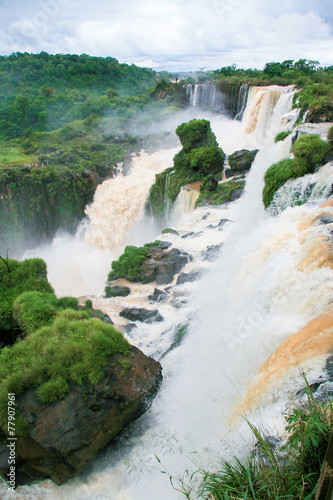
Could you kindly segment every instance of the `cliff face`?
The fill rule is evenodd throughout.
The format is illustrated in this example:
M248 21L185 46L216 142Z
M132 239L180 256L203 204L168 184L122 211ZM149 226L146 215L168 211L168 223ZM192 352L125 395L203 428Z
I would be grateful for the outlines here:
M38 168L22 167L1 169L0 181L0 252L5 253L7 249L10 249L11 256L15 256L15 249L24 248L28 245L37 244L42 240L52 238L56 231L60 228L70 231L74 231L78 223L84 216L85 206L92 201L96 186L104 177L113 175L110 169L101 176L90 170L84 170L80 172L73 172L68 169L60 169L47 166Z

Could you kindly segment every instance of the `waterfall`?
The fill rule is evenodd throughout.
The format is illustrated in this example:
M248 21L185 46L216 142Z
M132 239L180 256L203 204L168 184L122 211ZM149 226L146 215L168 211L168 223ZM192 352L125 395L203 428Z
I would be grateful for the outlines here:
M216 85L212 84L188 84L187 87L186 92L189 96L189 102L190 106L196 107L200 107L205 109L209 108L218 111L223 111L223 94L217 89Z
M242 119L246 106L249 88L248 84L242 84L240 88L239 93L237 107L235 118L235 119L239 120L243 120Z
M261 382L262 372L257 372L275 352L290 353L285 348L288 336L301 332L292 345L304 341L305 331L314 331L319 317L331 310L332 282L333 272L315 252L319 240L323 245L322 251L329 255L331 225L318 222L325 212L333 216L333 207L322 203L320 196L327 196L327 192L319 187L322 177L329 178L326 170L320 171L316 180L319 195L305 205L288 208L274 217L264 210L262 202L263 175L268 167L289 153L282 142L274 143L276 133L291 125L297 115L290 115L293 95L290 88L261 87L251 89L241 125L225 119L212 126L222 147L229 130L234 130L240 142L238 148L261 146L247 179L244 195L236 202L220 207L201 207L192 212L192 218L177 226L178 235L162 235L164 239L197 257L212 244L220 244L222 249L216 262L198 261L205 274L188 298L185 287L170 286L175 298L186 297L189 303L174 310L171 303L161 304L160 309L166 320L159 325L143 325L136 327L130 339L147 353L162 360L164 378L163 385L150 410L131 426L114 447L95 462L87 473L58 488L49 481L18 488L14 497L20 499L46 498L50 500L148 500L179 500L184 497L170 485L169 474L176 478L186 470L191 474L200 467L214 467L216 455L227 459L230 455L246 453L254 444L245 422L234 424L231 419L239 402L244 401L245 411L252 406L247 399L248 389L256 387L261 406L261 415L267 427L281 427L281 415L286 399L284 394L301 386L296 371L288 372L284 390L276 386L274 377L269 377L269 383ZM171 325L189 323L188 333L182 344L161 358L170 338ZM326 350L333 347L328 339L324 352L320 350L313 356L304 356L304 368L321 368ZM137 293L142 302L148 294L148 289L142 288ZM101 214L106 223L110 208L105 210L101 199ZM103 226L97 241L106 239ZM106 300L98 302L101 306L112 307ZM231 222L219 225L220 220Z
M89 224L85 233L85 238L88 243L101 248L111 249L119 255L123 248L126 241L137 224L143 220L144 215L145 203L148 197L150 188L155 179L155 174L159 173L172 165L174 156L178 149L170 149L149 155L143 152L138 156L133 158L133 166L129 175L123 176L118 175L115 179L108 180L99 185L95 193L93 203L85 210L89 220Z
M199 186L196 190L189 186L183 186L180 192L177 197L174 206L171 216L171 221L172 225L177 225L179 222L184 220L187 215L194 211L195 207L195 203L198 198L199 194Z

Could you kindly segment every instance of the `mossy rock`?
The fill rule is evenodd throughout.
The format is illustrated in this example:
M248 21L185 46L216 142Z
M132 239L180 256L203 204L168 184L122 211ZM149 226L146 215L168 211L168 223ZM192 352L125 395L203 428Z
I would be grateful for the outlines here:
M198 198L196 202L196 207L208 204L213 205L220 205L225 203L234 201L240 197L242 193L245 186L245 181L243 177L239 177L237 178L233 178L223 183L219 183L214 191L210 191L205 187L205 183L201 186L200 193Z

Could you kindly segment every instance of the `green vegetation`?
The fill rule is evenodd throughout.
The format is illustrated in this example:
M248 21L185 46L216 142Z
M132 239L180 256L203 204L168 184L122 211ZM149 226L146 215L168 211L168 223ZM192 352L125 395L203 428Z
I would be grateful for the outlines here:
M328 143L324 141L317 135L312 134L310 135L304 135L299 137L295 142L292 147L292 151L296 159L297 158L304 159L308 167L313 172L315 168L322 163L326 155L328 155L330 151L330 147Z
M13 304L23 292L34 292L48 295L53 294L53 288L48 282L46 276L46 264L42 259L36 258L31 259L26 259L21 262L11 259L0 260L0 331L9 331L19 327L13 316ZM22 323L30 322L27 317ZM18 301L17 312L20 309ZM42 309L42 304L36 306Z
M207 189L207 185L204 181L200 188L200 193L198 198L196 202L196 207L206 204L215 205L219 205L230 201L235 190L243 190L245 185L245 181L243 177L237 177L229 180L225 182L218 184L216 190L212 191Z
M272 500L314 499L316 487L327 447L333 427L333 407L331 401L324 403L315 399L308 385L306 402L291 405L285 414L286 428L288 435L286 442L283 446L275 440L263 434L255 426L248 422L258 443L248 458L244 460L234 459L229 461L221 460L217 472L209 472L201 468L197 472L202 479L199 487L195 492L192 486L194 473L186 482L188 475L180 479L170 476L171 482L175 488L183 493L186 498L191 499L194 492L197 498L220 500Z
M121 376L124 377L125 377L128 372L128 370L131 370L132 368L132 363L130 359L126 358L119 358L117 361L122 368L121 372Z
M152 187L150 193L150 204L154 217L158 219L162 219L164 215L164 206L166 196L172 204L176 199L183 185L203 180L208 174L216 174L222 171L225 157L223 150L219 147L215 136L210 127L210 121L194 119L187 123L183 123L177 127L176 132L183 146L182 150L177 153L174 158L174 168L170 168L161 173L156 175L155 183Z
M160 77L152 70L118 63L117 59L71 55L50 55L43 52L37 55L17 53L7 57L0 57L0 235L0 252L36 243L43 239L52 237L59 227L73 232L84 215L84 207L92 201L97 184L104 179L113 175L113 168L120 162L127 160L132 152L137 152L143 147L148 148L151 143L158 148L165 135L151 133L149 129L153 121L162 119L177 109L175 100L159 94L155 87Z
M331 150L333 150L333 126L331 126L328 132L328 141L331 147Z
M269 167L265 174L265 185L263 191L263 200L266 209L273 199L275 193L286 181L314 172L315 168L323 162L330 149L330 144L320 139L320 137L314 134L300 136L295 142L292 148L294 155L294 159L287 158Z
M301 116L308 110L312 109L312 116L325 115L324 121L333 121L333 66L323 67L316 61L301 59L297 61L291 60L286 60L282 62L268 62L262 71L255 68L245 69L238 68L235 64L218 69L206 75L206 79L215 82L227 96L226 104L232 112L236 112L235 106L236 106L241 85L246 83L250 85L295 85L300 90L295 96L294 105L301 108Z
M112 354L120 353L126 356L130 354L130 346L121 333L112 326L96 318L90 318L88 312L66 309L58 313L52 323L30 333L23 339L18 341L12 346L3 348L0 353L0 378L2 382L0 396L0 425L5 431L7 424L7 410L8 392L15 393L17 397L28 388L36 388L38 397L42 402L49 403L65 396L68 392L70 383L79 384L86 382L94 385L100 382L103 376L103 368Z
M159 240L154 242L145 244L143 247L126 246L124 252L117 261L112 261L112 269L108 275L108 281L120 278L124 278L132 282L141 282L145 275L145 272L142 266L143 261L147 258L149 251L151 247L159 245Z
M278 133L275 138L275 142L283 141L285 139L291 134L291 131L283 131L279 133Z

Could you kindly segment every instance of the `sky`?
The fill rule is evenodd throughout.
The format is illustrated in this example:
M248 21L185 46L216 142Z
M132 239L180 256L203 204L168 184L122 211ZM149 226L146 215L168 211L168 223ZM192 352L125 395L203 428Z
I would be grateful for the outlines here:
M173 72L217 69L234 63L239 68L255 68L262 69L267 62L302 58L319 61L322 66L333 65L333 0L0 0L0 55L8 55L16 51L34 53L42 52L86 54L105 57L115 57L120 62Z

